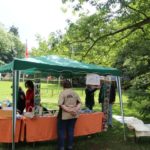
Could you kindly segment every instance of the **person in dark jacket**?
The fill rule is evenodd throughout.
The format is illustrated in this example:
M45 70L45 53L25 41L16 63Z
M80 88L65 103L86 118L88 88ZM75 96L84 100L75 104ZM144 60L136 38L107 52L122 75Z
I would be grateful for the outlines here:
M17 112L18 110L19 114L23 114L23 112L25 108L25 103L26 99L25 98L25 94L21 87L19 87L18 94L17 108Z
M85 90L85 95L86 95L85 99L85 103L86 107L90 109L91 110L93 110L93 106L95 105L94 96L94 92L98 89L93 86L89 85L88 84Z

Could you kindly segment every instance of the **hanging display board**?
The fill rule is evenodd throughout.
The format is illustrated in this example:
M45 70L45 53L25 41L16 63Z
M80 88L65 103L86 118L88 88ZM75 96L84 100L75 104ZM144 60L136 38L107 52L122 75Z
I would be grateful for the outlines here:
M39 115L40 113L40 103L41 99L40 92L41 82L40 84L40 79L35 79L34 84L34 115Z
M104 87L104 98L103 107L103 111L105 118L104 116L103 127L106 132L107 131L108 125L107 125L109 114L109 107L110 95L111 85L110 78L105 77L107 78L105 78Z

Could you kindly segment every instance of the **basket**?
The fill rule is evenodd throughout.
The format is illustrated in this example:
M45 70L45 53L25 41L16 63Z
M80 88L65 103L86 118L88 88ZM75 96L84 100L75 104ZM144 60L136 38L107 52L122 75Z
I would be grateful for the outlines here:
M34 113L32 112L26 112L25 111L24 116L28 118L33 118L34 117Z

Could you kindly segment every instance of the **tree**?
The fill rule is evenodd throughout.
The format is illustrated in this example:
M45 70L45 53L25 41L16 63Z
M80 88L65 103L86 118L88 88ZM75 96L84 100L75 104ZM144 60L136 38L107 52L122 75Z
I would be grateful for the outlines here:
M9 34L1 27L0 28L0 57L1 63L8 63L10 59L11 61L12 59L12 55L10 54L11 52L11 48L12 42L11 42Z
M13 25L9 28L11 29L8 31L12 33L16 36L19 37L19 35L18 28Z
M83 38L79 40L73 39L74 40L69 42L72 43L89 43L88 46L83 48L85 52L82 55L82 59L83 59L87 56L90 51L93 51L94 47L102 41L106 41L108 45L110 40L112 40L112 41L110 45L110 48L114 45L122 40L127 38L133 34L134 33L139 32L139 30L145 34L145 27L149 26L150 22L150 14L149 10L150 6L150 0L108 0L104 2L93 0L78 0L73 7L74 11L79 11L83 8L85 3L89 3L93 7L95 7L96 13L94 14L95 16L90 17L91 21L88 19L90 22L87 21L84 26L84 29L78 28L76 29L80 31L85 29L85 32L81 32ZM63 0L64 4L65 3L69 1L74 2L74 0ZM88 30L91 26L94 30Z
M12 33L5 31L7 30L3 27L5 26L0 26L0 58L1 62L0 62L1 64L8 63L12 61L14 57L19 57L19 58L23 56L23 53L25 48L24 46L19 39L19 38Z
M140 34L139 34L134 37L132 37L132 40L128 41L128 42L123 49L119 52L118 56L114 62L114 65L118 67L118 68L122 70L124 76L127 76L129 79L127 83L126 81L125 87L128 88L129 98L129 104L130 106L134 105L141 114L146 117L150 117L149 115L150 113L150 99L149 101L150 93L150 68L149 70L150 62L150 39L146 38ZM147 29L148 34L146 35L149 35L149 31Z
M58 50L60 46L61 45L59 45L62 38L62 34L61 31L57 31L57 32L50 33L47 40L42 38L39 34L36 35L36 39L38 43L39 47L38 45L38 48L32 48L32 52L31 55L34 56L48 55L53 54L58 54Z
M136 104L137 109L141 112L142 115L149 117L150 111L150 104L149 100L150 94L150 74L149 70L150 62L150 51L149 47L150 35L150 10L149 12L150 4L150 0L108 0L104 1L90 0L62 0L66 5L71 2L73 10L79 12L80 18L77 22L73 23L69 22L69 28L65 36L64 40L64 44L69 45L75 49L78 49L80 59L85 61L98 63L99 64L108 65L116 67L122 70L124 76L126 76L129 80L127 81L125 86L129 89L130 93L130 104ZM89 15L84 13L84 3L88 3L95 8L95 14Z
M13 34L11 34L11 41L13 42L11 48L12 54L13 52L13 57L22 58L24 57L25 53L25 45L20 41L19 37L18 37Z

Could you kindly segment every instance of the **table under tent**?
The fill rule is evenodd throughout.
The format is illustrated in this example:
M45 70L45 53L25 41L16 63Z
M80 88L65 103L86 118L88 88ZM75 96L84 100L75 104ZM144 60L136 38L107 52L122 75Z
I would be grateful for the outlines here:
M100 66L92 64L88 64L62 57L51 55L49 56L33 57L20 59L16 58L10 63L0 67L0 73L12 73L13 75L13 105L12 124L12 150L16 149L15 148L15 138L16 118L16 107L17 97L19 82L19 74L20 72L41 73L46 72L52 75L53 76L66 76L72 78L70 77L81 76L86 76L86 74L91 73L98 74L102 76L111 75L116 76L117 85L119 96L121 113L123 122L124 122L123 106L121 90L121 86L120 79L121 73L118 69L114 68ZM125 132L125 128L123 128L124 138L125 139L126 139Z

